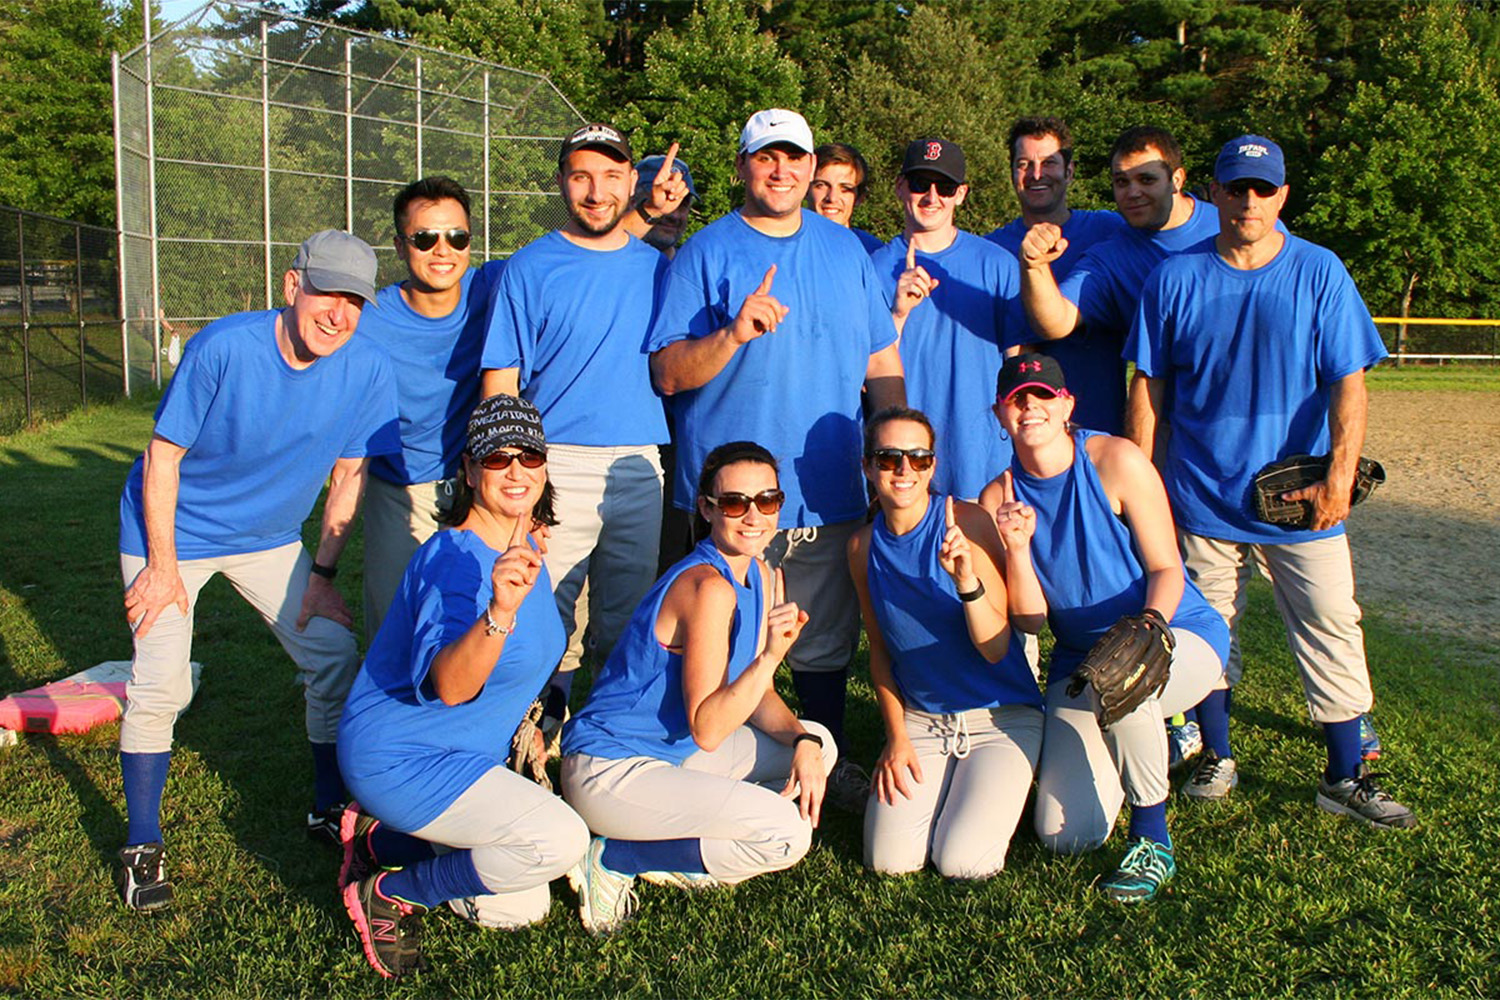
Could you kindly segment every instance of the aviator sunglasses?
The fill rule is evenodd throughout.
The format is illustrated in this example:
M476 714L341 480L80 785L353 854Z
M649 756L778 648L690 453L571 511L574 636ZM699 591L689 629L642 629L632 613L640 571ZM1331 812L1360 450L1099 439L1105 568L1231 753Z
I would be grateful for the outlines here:
M1266 181L1251 179L1244 179L1231 182L1223 186L1229 195L1236 198L1243 198L1248 191L1252 191L1261 199L1273 197L1280 188Z
M767 516L777 514L783 505L785 496L781 489L765 490L752 497L738 492L724 492L717 497L703 496L708 503L718 508L725 517L736 518L746 516L752 502L760 513Z
M508 469L513 461L518 461L523 468L532 469L539 468L546 464L546 457L543 453L524 448L516 453L494 452L478 460L480 465L491 471L502 471Z
M440 237L444 238L453 250L460 251L467 249L471 241L471 235L468 230L459 228L445 230L427 229L416 230L409 235L400 235L400 239L419 251L426 252L432 250L437 244Z
M931 177L913 176L908 175L906 179L909 190L916 194L925 194L935 185L940 196L946 198L955 196L960 185L956 182L940 180Z
M867 453L867 458L873 461L880 471L889 472L899 471L904 457L914 472L925 472L933 466L935 454L931 449L923 448L903 449L891 447L874 449Z

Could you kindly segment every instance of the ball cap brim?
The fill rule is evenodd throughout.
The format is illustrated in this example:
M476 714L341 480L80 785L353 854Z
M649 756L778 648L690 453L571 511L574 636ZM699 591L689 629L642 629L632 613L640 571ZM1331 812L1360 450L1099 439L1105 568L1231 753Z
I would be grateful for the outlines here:
M997 378L997 398L1003 402L1008 401L1023 389L1036 388L1046 389L1053 395L1069 395L1061 366L1052 356L1035 353L1028 353L1006 359Z

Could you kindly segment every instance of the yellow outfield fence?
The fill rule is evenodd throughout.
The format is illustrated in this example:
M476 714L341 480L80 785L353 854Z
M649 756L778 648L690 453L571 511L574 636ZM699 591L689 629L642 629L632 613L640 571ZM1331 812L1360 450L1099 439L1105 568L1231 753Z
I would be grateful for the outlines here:
M1375 317L1374 319L1393 361L1435 362L1439 363L1452 361L1500 363L1500 320L1417 317Z

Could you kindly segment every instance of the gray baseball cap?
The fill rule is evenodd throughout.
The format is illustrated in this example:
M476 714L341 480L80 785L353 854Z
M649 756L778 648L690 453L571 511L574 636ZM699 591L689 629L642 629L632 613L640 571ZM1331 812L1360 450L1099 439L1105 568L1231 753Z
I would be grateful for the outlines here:
M318 292L342 292L361 296L369 306L375 306L375 282L377 274L377 262L375 252L366 242L346 232L330 229L315 233L303 242L291 268L302 272L307 282Z

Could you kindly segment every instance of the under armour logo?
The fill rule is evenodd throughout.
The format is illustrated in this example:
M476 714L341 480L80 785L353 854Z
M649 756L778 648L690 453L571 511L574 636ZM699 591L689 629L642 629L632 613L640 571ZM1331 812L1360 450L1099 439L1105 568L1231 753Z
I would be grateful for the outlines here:
M940 159L942 152L942 146L940 142L932 141L927 143L924 157L926 160L933 161Z
M1023 373L1030 371L1036 373L1041 373L1042 365L1040 361L1030 362L1021 361L1018 366L1018 370Z

